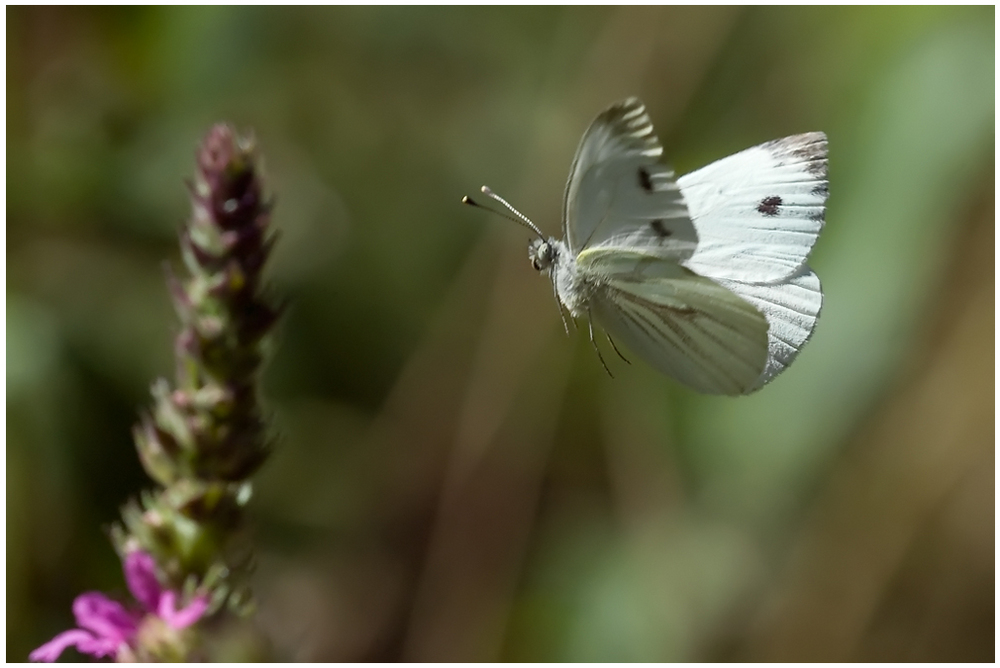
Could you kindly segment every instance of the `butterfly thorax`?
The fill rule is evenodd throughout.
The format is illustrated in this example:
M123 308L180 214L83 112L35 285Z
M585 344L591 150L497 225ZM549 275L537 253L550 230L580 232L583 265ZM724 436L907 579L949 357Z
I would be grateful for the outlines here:
M529 258L535 269L550 276L559 299L570 312L573 317L579 317L586 312L586 304L590 289L577 269L575 257L564 242L550 237L548 240L536 239L529 246Z

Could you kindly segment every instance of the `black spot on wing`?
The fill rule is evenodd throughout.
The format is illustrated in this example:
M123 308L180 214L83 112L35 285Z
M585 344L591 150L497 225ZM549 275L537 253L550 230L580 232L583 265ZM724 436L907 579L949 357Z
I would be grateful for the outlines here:
M638 168L638 175L639 185L647 192L653 192L653 186L649 172L643 167Z
M770 196L763 199L757 206L757 211L763 215L771 217L778 215L782 200L780 196Z
M666 238L671 236L672 232L671 230L667 229L662 219L655 219L650 222L650 226L654 234L661 238Z

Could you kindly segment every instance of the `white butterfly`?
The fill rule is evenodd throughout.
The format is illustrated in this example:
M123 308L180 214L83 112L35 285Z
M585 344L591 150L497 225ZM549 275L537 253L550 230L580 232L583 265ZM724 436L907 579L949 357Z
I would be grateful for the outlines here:
M764 143L718 161L678 179L661 161L663 151L642 102L634 97L606 108L590 125L576 153L564 197L563 240L546 239L533 223L484 186L482 191L508 208L540 237L528 246L533 268L550 276L559 302L575 318L587 315L593 342L593 319L619 340L654 367L700 392L733 395L751 393L769 382L790 364L813 332L822 303L821 283L805 262L823 224L828 193L826 136L818 131Z

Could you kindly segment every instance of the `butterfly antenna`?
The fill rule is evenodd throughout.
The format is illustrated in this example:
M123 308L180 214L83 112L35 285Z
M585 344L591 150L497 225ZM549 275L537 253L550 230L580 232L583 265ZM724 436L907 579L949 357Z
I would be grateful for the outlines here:
M541 239L545 239L543 233L525 216L508 203L508 202L484 185L480 190L487 196L501 204L514 215L512 216L502 211L497 210L481 205L467 196L463 197L462 202L471 206L483 208L491 212L523 225L527 227L538 235Z

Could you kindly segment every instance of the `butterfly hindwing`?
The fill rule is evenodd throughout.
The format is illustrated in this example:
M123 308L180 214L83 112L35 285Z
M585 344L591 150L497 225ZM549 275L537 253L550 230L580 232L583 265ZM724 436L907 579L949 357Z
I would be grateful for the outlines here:
M826 199L828 195L826 135L819 131L771 141L730 156L682 177L678 181L696 230L698 242L695 252L682 263L699 275L751 283L778 283L800 271L824 223Z
M807 265L803 265L796 274L776 284L754 284L718 279L718 283L752 305L764 315L768 323L768 359L756 387L764 385L790 365L814 331L822 305L823 297L819 278Z
M673 262L641 255L594 251L583 255L580 268L590 276L600 276L589 302L592 313L610 335L659 370L703 393L738 395L757 389L769 360L768 321L756 307L730 290L709 279L697 276Z
M663 150L653 131L653 127L643 104L634 97L607 108L596 118L585 134L576 153L564 197L564 229L566 242L574 254L588 248L644 249L649 254L678 261L691 255L697 243L697 237L672 170L660 163Z

